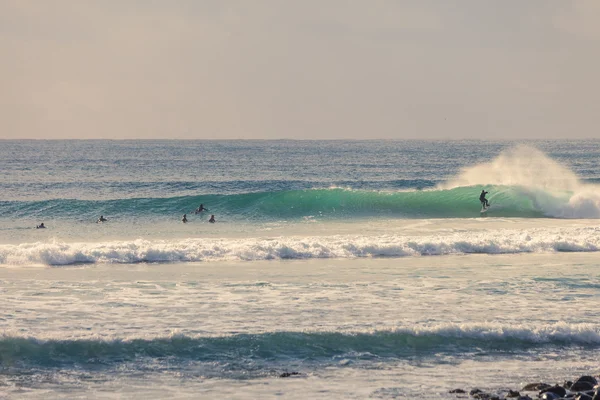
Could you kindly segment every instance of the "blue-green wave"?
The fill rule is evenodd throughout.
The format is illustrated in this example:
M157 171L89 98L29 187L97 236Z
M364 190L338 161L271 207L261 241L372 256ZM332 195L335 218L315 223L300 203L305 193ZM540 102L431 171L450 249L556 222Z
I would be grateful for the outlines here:
M598 348L600 341L596 327L589 327L583 331L568 326L558 329L554 327L535 329L506 327L499 329L483 326L470 329L450 326L419 332L408 329L367 333L315 332L278 332L212 337L191 337L183 335L165 338L118 340L82 339L76 340L41 340L30 338L5 336L0 339L0 366L12 366L35 365L44 367L71 366L81 364L99 364L104 365L132 361L142 357L157 358L173 358L203 362L247 360L262 361L311 360L325 360L338 357L405 358L418 354L422 355L443 353L459 355L464 353L485 352L511 353L543 347L569 346Z
M349 190L340 188L274 191L237 194L217 194L192 196L136 198L109 200L96 200L59 199L40 201L0 201L0 215L5 218L63 218L90 219L101 214L112 217L131 217L164 216L170 218L175 214L190 213L202 203L213 213L231 219L256 219L261 220L284 219L297 219L305 217L343 219L363 217L430 218L466 218L479 216L481 207L478 197L481 187L461 187L445 190L376 191L372 190ZM488 196L492 204L488 216L533 218L562 216L555 212L568 202L571 193L548 193L540 191L530 192L520 187L493 186L485 188L492 194Z

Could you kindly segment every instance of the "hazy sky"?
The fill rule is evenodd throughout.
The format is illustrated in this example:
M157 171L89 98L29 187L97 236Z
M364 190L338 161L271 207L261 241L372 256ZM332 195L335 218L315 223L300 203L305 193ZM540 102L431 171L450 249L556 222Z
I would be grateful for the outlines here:
M260 138L323 139L412 138L600 138L600 0L535 0L360 0L96 0L0 0L0 138Z

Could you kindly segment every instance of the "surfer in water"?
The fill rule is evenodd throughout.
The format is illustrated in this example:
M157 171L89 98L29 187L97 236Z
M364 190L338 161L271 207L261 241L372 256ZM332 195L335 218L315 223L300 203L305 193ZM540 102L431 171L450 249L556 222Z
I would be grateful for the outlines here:
M214 223L216 222L215 217L214 215L211 215L210 219L207 221L210 223Z
M482 204L483 209L484 208L488 208L489 207L489 203L487 199L486 198L486 194L488 194L489 193L484 190L483 189L480 195L479 199Z
M204 211L208 211L208 209L207 209L202 205L204 204L200 204L200 206L196 209L194 213L196 214L200 213Z
M187 218L187 214L183 214L182 220L180 220L184 223L187 223L188 222Z
M98 218L97 223L107 222L106 221L108 220L102 216L104 215L102 215Z
M37 229L44 229L46 228L43 222L41 223L39 224L41 225L37 225L36 228Z

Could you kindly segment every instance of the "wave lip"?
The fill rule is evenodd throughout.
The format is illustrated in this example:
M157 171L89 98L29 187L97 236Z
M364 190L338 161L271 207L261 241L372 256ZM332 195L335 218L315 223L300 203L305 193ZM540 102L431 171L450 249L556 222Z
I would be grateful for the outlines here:
M444 235L434 235L413 237L398 235L367 236L351 235L230 239L217 239L147 240L117 241L94 243L70 243L40 242L12 245L0 245L0 265L65 265L91 263L190 262L241 261L289 259L383 257L407 257L437 255L472 254L508 254L562 252L600 252L600 229L592 227L580 228L513 230L477 232L461 232Z
M145 357L156 358L172 357L202 362L225 362L239 360L284 360L293 359L314 360L344 357L365 358L402 358L414 356L416 352L425 355L443 352L457 355L476 352L505 352L524 351L541 347L582 347L594 349L600 348L600 329L597 325L559 323L540 327L522 326L505 326L497 324L453 324L363 332L276 332L207 337L197 337L181 335L148 339L80 339L76 340L40 339L5 335L0 338L0 352L3 365L26 364L35 364L43 366L66 366L78 364L107 364L125 362Z

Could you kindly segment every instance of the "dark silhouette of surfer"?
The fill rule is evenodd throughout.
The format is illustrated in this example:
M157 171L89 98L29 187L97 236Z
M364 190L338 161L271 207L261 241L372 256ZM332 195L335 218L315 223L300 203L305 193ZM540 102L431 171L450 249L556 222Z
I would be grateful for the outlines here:
M182 220L180 220L184 223L187 223L188 222L187 218L187 214L183 214Z
M107 222L106 221L108 220L102 216L104 215L102 215L98 218L97 223Z
M483 189L480 195L479 199L482 204L483 209L484 208L488 208L489 207L489 203L487 199L486 198L486 194L488 194L489 193L484 190Z
M200 206L196 209L194 213L196 214L200 213L204 211L208 211L209 210L202 205L204 204L200 204Z
M44 229L46 228L43 222L41 223L39 224L41 225L37 225L36 228L37 229Z
M214 223L216 222L214 214L213 216L212 214L208 222L210 223Z

